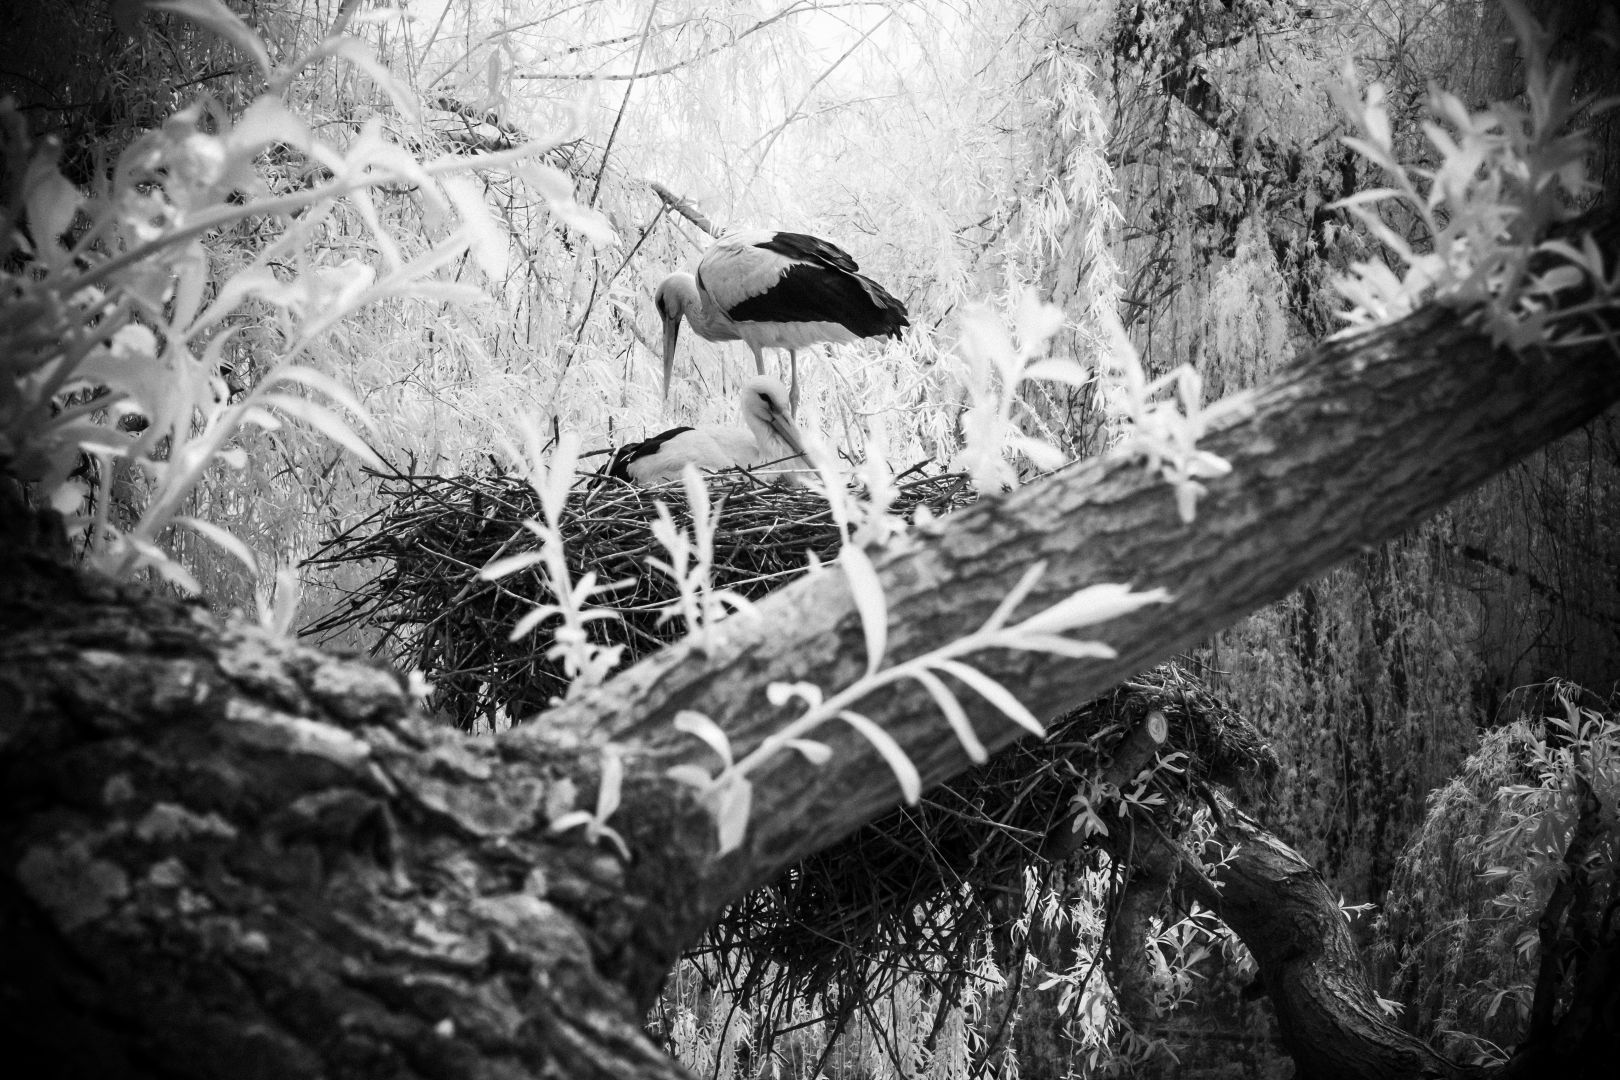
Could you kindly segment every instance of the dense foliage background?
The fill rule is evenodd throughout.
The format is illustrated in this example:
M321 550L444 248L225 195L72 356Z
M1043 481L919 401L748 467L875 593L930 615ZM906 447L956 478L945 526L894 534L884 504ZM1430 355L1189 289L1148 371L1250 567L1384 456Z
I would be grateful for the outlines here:
M802 422L857 459L950 464L962 451L971 372L956 348L962 312L975 303L1011 312L1023 286L1058 304L1068 318L1054 349L1090 365L1106 352L1106 313L1117 312L1152 375L1191 364L1212 397L1244 389L1338 326L1331 276L1381 247L1334 202L1379 180L1340 140L1346 123L1330 92L1346 75L1385 84L1401 150L1413 161L1427 152L1417 123L1428 83L1439 82L1473 108L1517 93L1525 74L1502 10L1478 0L998 3L457 0L392 6L268 0L233 4L278 59L308 52L337 30L358 38L377 61L310 65L281 95L319 138L343 148L368 129L424 158L544 144L545 173L476 179L500 236L433 272L482 289L483 303L459 304L430 291L382 293L311 340L269 304L233 314L217 359L233 389L252 386L284 355L350 386L377 424L365 437L385 461L440 475L481 470L534 435L581 432L587 452L670 425L729 419L748 353L688 336L667 406L660 398L652 288L728 228L781 227L833 238L910 307L912 327L902 342L829 350L804 362ZM1486 1057L1522 1023L1531 975L1522 950L1570 819L1568 745L1583 745L1614 806L1613 718L1620 667L1620 421L1612 412L1399 540L1365 555L1197 650L1201 676L1268 735L1283 767L1261 815L1319 866L1363 918L1368 955L1405 1022ZM1269 1075L1282 1066L1267 1047L1264 1010L1239 1002L1243 957L1204 912L1163 928L1166 1025L1127 1040L1106 993L1087 981L1101 936L1100 879L1042 883L1028 917L1066 928L1073 949L1028 980L1020 1030L1000 1042L975 1029L972 999L941 1028L942 1003L903 983L885 1015L862 1015L820 1066L838 1076L958 1075L986 1045L1029 1076L1137 1065L1180 1046L1184 1075ZM237 116L264 86L238 48L184 19L132 3L16 4L0 17L0 83L35 133L60 139L64 174L90 189L125 145L202 96ZM253 550L257 573L194 531L165 536L213 604L290 611L291 567L375 503L376 489L352 455L312 427L242 428L238 467L215 466L190 494L185 513L226 527ZM329 209L276 272L341 292L357 267L430 258L445 209L402 185ZM811 1075L823 1030L813 1024L760 1057L747 1011L693 967L679 972L659 1025L675 1050L702 1072ZM1026 384L1019 424L1077 458L1107 447L1111 417L1095 386ZM1579 92L1616 91L1608 5L1548 2L1531 7L1560 20L1553 54L1577 62ZM229 281L278 225L247 220L202 238L212 282ZM258 159L272 193L294 192L322 178L308 159L269 150ZM301 623L342 602L351 568L304 576ZM1595 118L1597 200L1618 197L1615 120ZM120 475L118 504L137 511L151 481L132 469ZM987 949L977 995L990 1001L1009 984ZM1545 737L1547 715L1570 726L1561 750ZM1389 222L1420 244L1418 221Z

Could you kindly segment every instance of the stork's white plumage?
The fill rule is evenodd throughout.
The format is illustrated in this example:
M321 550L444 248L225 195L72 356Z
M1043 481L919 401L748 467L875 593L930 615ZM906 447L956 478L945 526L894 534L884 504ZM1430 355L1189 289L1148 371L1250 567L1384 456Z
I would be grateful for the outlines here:
M674 428L614 450L606 474L644 486L680 478L683 466L689 462L703 469L719 469L737 466L752 467L780 462L782 468L809 467L801 436L787 413L788 390L780 380L757 374L744 385L740 402L746 429L717 425Z
M909 323L905 306L876 282L857 272L858 264L838 246L805 234L753 230L732 234L714 243L701 258L695 275L675 272L661 283L654 298L664 325L664 392L667 397L682 315L697 334L711 341L743 340L753 352L758 373L764 374L763 348L786 348L790 358L790 409L796 413L798 399L796 350L818 342L844 343L875 336L898 336Z

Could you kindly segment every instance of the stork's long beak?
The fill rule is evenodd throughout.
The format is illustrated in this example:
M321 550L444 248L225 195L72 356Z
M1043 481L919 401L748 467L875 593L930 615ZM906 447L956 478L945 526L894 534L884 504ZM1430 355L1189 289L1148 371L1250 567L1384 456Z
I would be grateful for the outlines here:
M677 314L672 318L663 319L664 331L663 362L663 398L667 401L670 385L673 365L680 328L681 317Z
M769 411L767 422L772 431L802 459L809 465L809 458L805 452L798 432L792 420L773 406Z

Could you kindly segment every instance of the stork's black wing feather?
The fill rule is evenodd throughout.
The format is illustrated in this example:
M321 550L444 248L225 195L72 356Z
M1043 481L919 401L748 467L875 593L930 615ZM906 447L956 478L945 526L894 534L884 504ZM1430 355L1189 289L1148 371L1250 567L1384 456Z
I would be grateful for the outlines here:
M780 254L786 257L819 265L835 270L853 273L859 269L858 264L843 250L831 243L807 234L777 232L767 241L754 246Z
M859 337L897 336L909 322L905 306L880 285L861 274L837 271L801 263L788 267L776 284L764 292L734 305L727 313L732 320L739 322L832 322L840 324Z
M875 319L880 328L870 332L855 330L863 336L889 335L899 339L901 329L910 325L907 310L903 303L875 281L861 274L849 275L858 282L877 311Z
M694 430L691 426L681 426L666 430L641 441L624 445L614 450L610 458L606 471L606 475L629 482L631 478L628 473L628 467L634 462L657 453L666 442L683 433Z

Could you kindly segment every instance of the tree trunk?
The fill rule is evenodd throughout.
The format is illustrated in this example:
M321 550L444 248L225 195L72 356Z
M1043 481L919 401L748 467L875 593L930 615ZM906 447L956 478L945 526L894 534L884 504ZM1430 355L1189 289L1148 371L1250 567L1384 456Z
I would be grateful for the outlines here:
M249 629L223 627L198 607L113 590L13 544L27 515L8 505L1 554L8 600L0 626L0 788L4 802L0 888L0 1024L8 1062L28 1062L27 1076L291 1078L295 1076L669 1078L685 1075L641 1034L639 1006L599 969L598 956L624 948L637 905L625 895L619 860L544 827L592 778L595 755L580 757L565 745L518 752L418 717L398 676L371 664L337 658Z
M1390 1080L1425 1077L1459 1079L1486 1074L1454 1063L1387 1021L1367 980L1345 915L1320 873L1295 851L1225 800L1219 800L1222 820L1206 859L1213 865L1206 878L1193 859L1182 864L1193 894L1216 914L1247 946L1260 968L1260 978L1277 1014L1280 1035L1295 1063L1298 1076L1321 1080Z
M12 1047L49 1055L65 1076L302 1075L648 1077L680 1075L640 1033L639 1019L668 969L724 904L894 805L899 795L887 765L842 724L816 735L835 752L822 767L783 753L755 773L753 815L741 848L717 858L714 820L668 766L717 766L713 752L670 726L678 709L703 711L727 731L740 757L794 714L765 700L769 682L805 680L833 690L861 676L866 664L861 627L841 571L815 573L720 629L706 652L682 645L637 665L594 694L493 741L467 738L417 717L398 678L376 668L217 623L200 609L110 589L40 554L29 516L11 505L0 519L0 739L0 965L5 971L3 1022ZM1523 359L1494 349L1450 312L1432 308L1389 328L1320 348L1260 390L1234 399L1200 445L1232 462L1233 474L1211 483L1193 525L1180 522L1171 491L1133 460L1096 460L955 515L936 536L897 543L876 560L888 602L890 659L919 656L978 626L1035 559L1048 565L1024 612L1103 580L1169 589L1174 598L1103 626L1116 659L1081 662L1019 652L973 658L1042 716L1089 698L1369 545L1396 534L1510 462L1586 421L1620 396L1620 367L1606 343ZM970 763L924 692L907 683L860 703L914 759L926 785L946 779ZM620 807L607 823L624 837L630 856L547 824L571 808L595 806L602 746L620 745L627 768ZM981 739L994 750L1022 729L963 695Z

